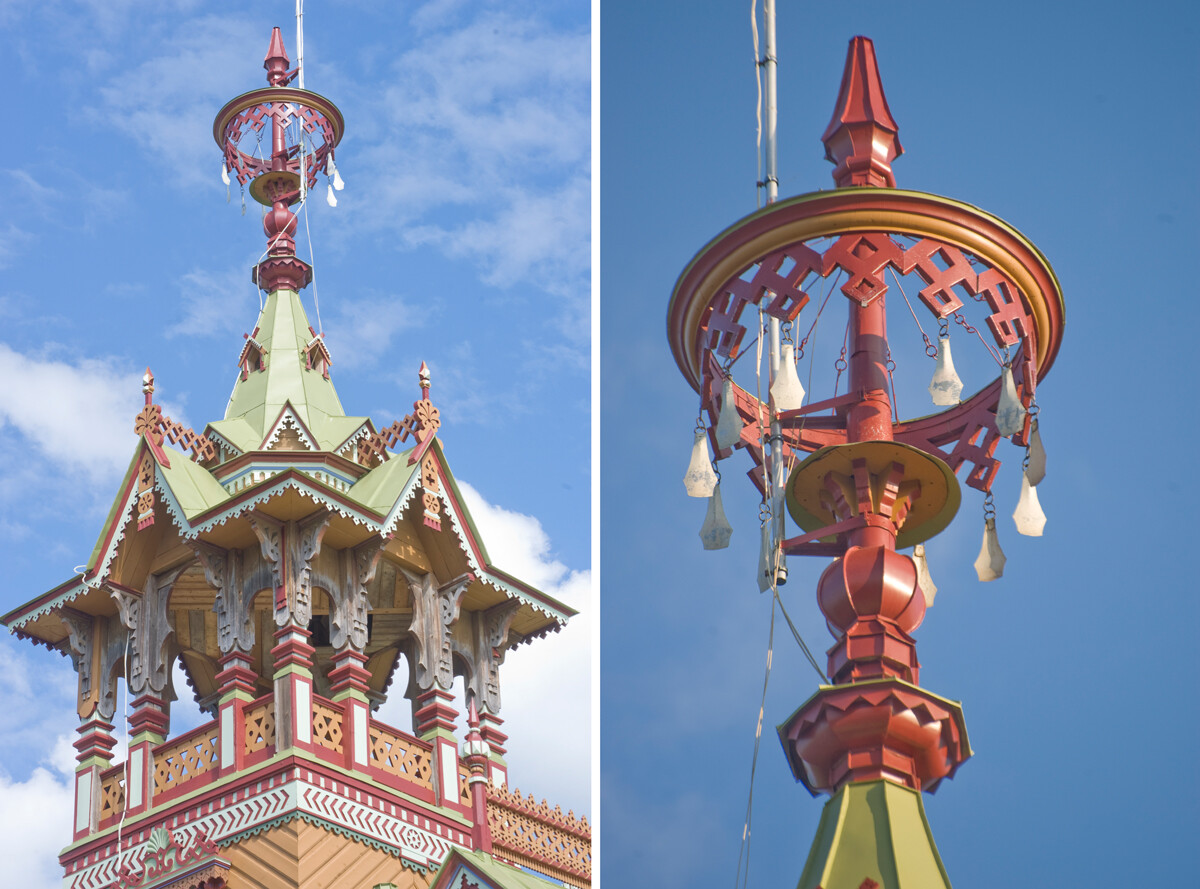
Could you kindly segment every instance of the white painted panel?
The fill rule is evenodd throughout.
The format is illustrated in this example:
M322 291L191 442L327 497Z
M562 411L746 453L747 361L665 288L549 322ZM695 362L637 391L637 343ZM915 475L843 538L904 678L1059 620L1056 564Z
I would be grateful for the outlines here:
M220 768L227 768L233 766L235 762L234 719L233 707L225 707L220 714Z
M144 749L140 747L135 749L130 753L127 774L127 784L126 788L129 808L136 808L142 805L144 777Z
M93 772L90 770L76 775L76 812L75 831L83 830L89 826L89 817L91 809L92 785Z
M368 723L366 707L356 705L353 709L354 723L353 727L354 735L354 757L356 764L364 766L368 765Z
M312 712L311 695L311 689L307 683L299 681L294 683L295 695L295 704L296 736L297 740L307 743L311 743Z

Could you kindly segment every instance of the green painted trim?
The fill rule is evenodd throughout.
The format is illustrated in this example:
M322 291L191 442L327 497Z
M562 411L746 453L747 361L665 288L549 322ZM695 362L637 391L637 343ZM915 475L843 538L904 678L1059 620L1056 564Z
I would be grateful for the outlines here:
M274 682L293 674L297 674L312 681L313 675L312 671L305 667L294 664L288 664L271 675Z
M157 733L146 731L137 734L130 738L127 745L131 748L141 743L149 742L155 746L162 745L167 740L165 736Z
M418 740L427 743L431 743L437 739L443 739L451 741L457 746L458 740L453 732L449 730L441 728L436 728L418 736Z
M75 769L76 774L92 768L98 768L101 770L105 770L109 768L113 765L112 761L98 756L92 756L78 763Z

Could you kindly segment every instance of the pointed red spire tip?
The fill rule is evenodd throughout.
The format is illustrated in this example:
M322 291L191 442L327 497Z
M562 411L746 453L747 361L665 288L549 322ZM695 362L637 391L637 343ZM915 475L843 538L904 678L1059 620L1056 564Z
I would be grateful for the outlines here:
M836 165L833 176L838 187L857 186L875 186L896 187L890 163L904 151L898 139L898 126L891 114L882 85L872 41L864 36L855 36L850 42L838 97L832 119L822 139L826 147L826 158Z
M273 86L281 85L288 79L287 74L290 61L284 45L281 31L279 27L273 27L269 46L264 61L264 67L267 72L268 83Z

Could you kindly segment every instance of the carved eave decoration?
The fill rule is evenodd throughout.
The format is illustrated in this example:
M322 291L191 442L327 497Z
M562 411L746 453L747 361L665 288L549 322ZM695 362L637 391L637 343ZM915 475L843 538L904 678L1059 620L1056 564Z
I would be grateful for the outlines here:
M256 512L278 521L301 520L323 507L332 515L325 543L337 549L357 546L374 537L387 541L382 557L419 571L428 570L444 581L470 572L476 580L465 592L462 608L482 612L509 601L516 601L506 648L558 630L576 611L493 566L435 436L427 438L418 449L395 454L342 491L285 461L295 451L242 455L229 464L261 458L284 461L263 472L264 477L230 495L216 474L176 451L166 452L143 435L84 572L0 619L20 635L61 650L68 635L66 624L54 613L66 605L89 614L113 615L112 600L99 588L109 580L140 590L148 575L194 561L197 542L228 549L255 539L249 518ZM358 465L328 452L314 454L332 471L347 472Z

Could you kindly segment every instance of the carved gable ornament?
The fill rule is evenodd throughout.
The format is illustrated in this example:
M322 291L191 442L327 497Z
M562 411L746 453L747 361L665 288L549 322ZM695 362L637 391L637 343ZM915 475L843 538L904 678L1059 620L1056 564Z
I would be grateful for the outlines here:
M128 866L122 866L118 874L116 889L226 889L225 877L231 865L229 860L221 857L219 848L202 831L196 833L190 846L185 846L170 832L160 825L151 832L138 873L132 873Z

